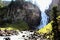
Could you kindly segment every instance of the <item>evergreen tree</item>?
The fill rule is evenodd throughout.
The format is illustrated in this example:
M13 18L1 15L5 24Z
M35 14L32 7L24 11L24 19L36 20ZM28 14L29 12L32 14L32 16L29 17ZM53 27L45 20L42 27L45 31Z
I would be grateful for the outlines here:
M57 12L57 7L53 7L53 18L54 16L53 21L53 26L52 24L54 35L54 40L60 40L59 37L58 25L57 21L56 17L57 19L57 14L58 10Z

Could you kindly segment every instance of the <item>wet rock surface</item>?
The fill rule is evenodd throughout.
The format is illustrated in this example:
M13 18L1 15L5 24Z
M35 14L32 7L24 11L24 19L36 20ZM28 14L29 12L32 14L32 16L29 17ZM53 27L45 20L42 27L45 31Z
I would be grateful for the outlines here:
M14 35L18 35L18 32L14 30L0 30L0 36L9 36Z

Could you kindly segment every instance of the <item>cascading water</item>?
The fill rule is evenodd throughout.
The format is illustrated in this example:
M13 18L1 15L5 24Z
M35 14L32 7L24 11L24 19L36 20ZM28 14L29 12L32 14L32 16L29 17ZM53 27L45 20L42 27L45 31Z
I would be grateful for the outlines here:
M45 26L48 22L48 18L49 18L44 11L43 13L42 11L41 16L42 18L40 23L41 23L38 27L39 29Z
M48 18L50 18L46 15L45 10L49 8L49 6L52 1L53 0L27 0L25 1L29 1L34 4L38 6L41 11L41 15L42 19L41 18L41 23L38 27L39 29L43 27L48 23ZM19 35L13 35L9 37L11 40L25 40L25 38L28 39L25 37L21 37L24 35L30 37L30 34L33 34L35 32L30 33L30 31L26 31L22 33L20 32L19 31ZM2 40L6 37L4 36L5 37L0 36L0 40ZM9 1L10 1L11 0L9 0ZM39 39L40 39L40 38L39 37ZM37 40L38 40L38 39L37 38Z
M52 0L27 0L25 1L29 1L37 6L38 6L38 7L41 11L41 17L42 17L40 25L39 24L38 29L43 28L48 22L49 17L47 15L45 12L45 10L47 10L48 9L50 4L51 4Z
M41 11L41 16L42 18L39 26L38 27L39 29L44 27L48 22L49 17L46 15L45 10L47 10L48 9L50 4L51 4L52 0L26 0L24 1L28 1L32 3L37 6L38 6L38 7ZM9 1L11 1L11 0L7 0ZM4 0L6 1L8 1L6 0Z

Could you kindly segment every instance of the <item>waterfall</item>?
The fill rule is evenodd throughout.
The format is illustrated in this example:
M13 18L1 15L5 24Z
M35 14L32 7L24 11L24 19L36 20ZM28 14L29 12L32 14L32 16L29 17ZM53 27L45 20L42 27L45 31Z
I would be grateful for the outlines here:
M40 23L41 23L38 27L39 29L44 27L48 22L49 17L47 16L45 12L42 12L41 15L42 18Z
M49 7L49 6L52 2L52 0L24 0L30 2L35 5L38 6L38 7L41 11L41 17L42 17L39 27L38 25L38 29L42 28L47 25L48 21L49 18L45 12L45 9L46 11ZM6 1L8 0L6 0L4 0ZM9 0L10 1L12 0Z
M36 5L37 7L38 5L38 7L41 11L41 17L42 17L39 27L38 25L38 29L42 28L47 25L48 21L49 18L45 12L45 10L47 10L48 9L50 4L51 4L52 0L25 0L28 1Z

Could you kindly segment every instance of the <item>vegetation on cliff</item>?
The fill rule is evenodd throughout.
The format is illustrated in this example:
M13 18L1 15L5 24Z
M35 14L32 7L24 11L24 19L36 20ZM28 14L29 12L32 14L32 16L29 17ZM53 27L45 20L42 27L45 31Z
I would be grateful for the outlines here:
M36 28L40 23L40 18L41 20L40 13L41 13L37 6L32 4L33 3L20 1L19 2L17 1L12 1L8 6L0 7L0 27L8 27L8 26L12 27L10 26L18 28L19 30L32 29L36 29ZM22 20L22 21L21 22L21 20Z

